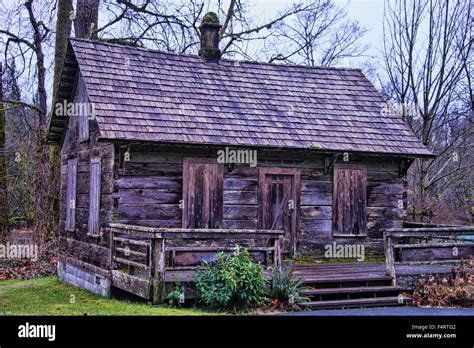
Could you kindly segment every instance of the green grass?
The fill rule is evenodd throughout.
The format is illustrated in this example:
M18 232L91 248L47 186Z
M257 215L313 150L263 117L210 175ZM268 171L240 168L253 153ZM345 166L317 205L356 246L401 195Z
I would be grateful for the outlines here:
M25 280L14 280L0 281L0 315L58 315L63 316L76 315L80 316L87 315L159 315L165 316L192 315L206 315L219 314L195 309L181 309L162 307L152 307L145 303L105 298L60 282L54 277Z

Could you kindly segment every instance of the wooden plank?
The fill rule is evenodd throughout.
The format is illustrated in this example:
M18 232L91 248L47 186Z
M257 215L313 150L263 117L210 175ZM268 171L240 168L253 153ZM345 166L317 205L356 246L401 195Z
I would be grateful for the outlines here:
M122 189L117 192L114 196L116 196L120 205L127 204L129 205L140 206L146 205L147 206L155 204L178 204L181 197L181 192L169 192L165 190L157 189L141 189Z
M113 257L113 261L124 264L132 266L146 270L147 270L150 268L146 265L141 263L126 259L115 256Z
M217 246L211 247L205 246L201 247L195 246L186 246L184 247L166 247L166 251L197 251L195 252L202 251L231 251L235 250L235 247L221 247ZM252 247L245 248L249 251L273 251L275 247L256 247L250 246Z
M196 266L204 261L208 262L217 259L217 251L185 251L183 252L176 252L174 258L173 263L175 267L186 266ZM253 260L257 262L264 263L265 261L265 255L264 251L255 251L249 249L250 255ZM234 249L228 250L219 250L225 253L232 253Z
M127 257L127 254L136 256L146 258L147 256L147 254L142 252L137 251L124 248L117 247L114 249L117 253L118 252L125 254Z
M76 217L76 194L77 172L77 159L76 158L68 160L67 165L67 196L66 203L66 230L70 231L74 231L75 227Z
M126 291L134 294L138 296L146 299L150 299L150 281L118 271L112 269L112 284L113 286Z
M395 260L394 255L393 241L391 236L387 233L386 232L383 234L384 242L385 261L386 263L386 271L387 275L393 278L392 283L392 285L396 286Z
M161 176L139 177L132 176L130 177L121 177L115 181L116 186L119 190L122 189L150 189L167 190L167 192L181 192L181 188L182 180L181 176L173 177Z
M470 232L474 232L474 227L470 226L455 226L453 227L433 227L411 228L397 228L388 230L389 233L396 232L402 233L404 232L413 233L417 232L428 233L453 233Z
M89 139L89 100L86 89L84 81L81 75L79 74L78 84L76 88L77 92L75 100L76 105L80 104L84 106L85 110L85 114L76 115L74 116L78 116L78 125L79 141L81 142L90 140Z
M147 241L141 241L127 238L115 237L114 235L113 240L116 241L123 243L132 244L137 245L144 246L148 247L150 243Z
M115 223L111 223L109 226L118 232L123 231L132 231L154 233L184 233L193 234L210 233L218 235L221 234L234 234L251 235L255 234L264 236L279 235L283 233L283 231L279 230L258 229L254 230L228 229L202 229L196 228L192 229L180 228L158 228L148 227L133 225L128 225Z
M434 248L443 248L464 247L472 247L474 246L474 242L459 242L457 243L432 243L404 244L393 244L393 248L404 249L415 249Z
M162 303L165 299L165 239L156 239L152 241L154 244L152 258L154 266L154 272L152 280L153 292L153 298L152 300L153 304L157 304Z
M396 306L400 305L399 298L398 296L391 296L389 297L383 297L369 298L355 299L337 300L323 301L319 301L301 302L299 305L306 307L316 308L351 307L377 306L383 306L392 305ZM404 303L408 303L412 300L408 298L404 298Z
M180 221L179 227L185 226L181 224L181 217L182 211L179 207L179 204L149 204L145 205L129 204L125 204L121 203L118 208L117 211L121 219L130 220L136 220L138 224L141 220L161 220L176 221ZM130 225L134 225L133 223L129 223Z
M305 296L323 295L332 294L350 294L368 292L383 292L402 291L405 289L401 287L389 286L373 286L371 287L358 287L336 288L316 289L304 290L299 293L300 295Z

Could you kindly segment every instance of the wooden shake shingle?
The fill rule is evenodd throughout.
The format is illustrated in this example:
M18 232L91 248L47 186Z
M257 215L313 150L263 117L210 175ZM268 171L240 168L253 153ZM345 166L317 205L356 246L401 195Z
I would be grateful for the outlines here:
M71 39L69 55L76 59L81 74L84 79L90 100L94 105L101 138L107 139L245 146L255 146L396 154L405 155L431 155L397 113L383 112L388 110L387 103L359 69L321 68L248 62L238 62L222 59L217 62L208 62L197 56L167 53L94 41Z

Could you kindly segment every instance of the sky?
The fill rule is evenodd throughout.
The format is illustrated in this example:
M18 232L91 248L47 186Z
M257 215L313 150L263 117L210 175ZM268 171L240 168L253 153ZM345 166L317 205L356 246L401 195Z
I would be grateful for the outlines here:
M382 40L383 34L382 26L383 18L384 0L335 0L335 3L340 7L346 7L349 17L360 22L362 26L370 31L366 34L365 42L380 45ZM254 0L252 1L255 10L262 13L281 10L292 4L295 0Z
M336 5L346 9L349 18L353 20L357 20L363 28L369 30L360 41L362 45L368 45L369 49L367 55L376 58L372 62L380 63L381 51L383 40L383 22L384 0L335 0ZM277 12L282 10L294 3L294 0L252 0L250 3L252 7L252 12L259 15L273 17ZM367 58L362 58L350 63L351 67L359 67L363 68L364 61L367 61Z

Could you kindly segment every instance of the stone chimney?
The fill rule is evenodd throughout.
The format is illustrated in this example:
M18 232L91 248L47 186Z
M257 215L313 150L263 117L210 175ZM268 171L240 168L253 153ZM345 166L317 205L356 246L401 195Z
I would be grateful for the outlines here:
M219 31L221 27L218 17L214 12L208 12L203 18L200 28L201 35L200 40L201 46L199 51L199 55L207 60L219 60L221 56L221 52L219 48Z

